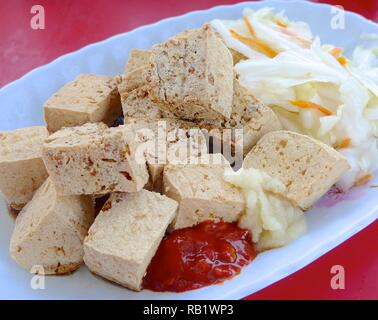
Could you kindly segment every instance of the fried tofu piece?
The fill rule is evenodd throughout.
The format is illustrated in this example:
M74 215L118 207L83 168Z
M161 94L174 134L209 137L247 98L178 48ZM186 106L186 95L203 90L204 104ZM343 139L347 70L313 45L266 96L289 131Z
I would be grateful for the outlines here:
M144 50L133 48L135 49L131 49L131 50L128 57L127 63L125 67L125 72L126 74L135 70L148 63L150 59L151 55L151 51L149 50Z
M245 156L257 142L261 138L268 132L280 130L282 126L278 118L272 110L257 100L253 94L248 89L241 85L235 77L234 82L233 104L231 118L224 121L195 121L199 126L208 130L208 135L213 137L214 150L219 151L223 145L223 151L226 147L232 152L242 152Z
M243 165L244 168L254 168L262 170L271 176L278 179L283 182L286 187L286 191L284 195L302 209L305 210L309 208L334 185L350 167L346 158L340 153L331 147L321 142L307 136L292 132L283 130L268 133L255 145L244 160Z
M45 119L49 132L54 132L64 127L69 127L78 126L90 122L103 122L110 126L122 113L121 103L115 79L111 77L91 74L80 74L74 81L67 84L60 89L52 96L47 100L44 106L44 111Z
M225 122L224 128L243 129L243 153L246 155L257 142L262 137L269 132L282 129L282 126L278 118L273 111L273 110L258 101L254 95L246 88L240 84L238 80L234 80L233 108L231 120ZM236 140L232 141L234 145L240 143Z
M63 274L72 272L79 268L83 261L83 242L89 228L94 219L94 208L91 196L63 196L59 195L50 179L47 179L35 194L33 198L23 209L18 215L16 221L10 244L10 254L15 261L21 266L30 271L39 272L31 269L36 266L42 266L44 270L44 274Z
M43 183L48 176L45 166L42 159L42 148L43 142L48 135L47 128L40 126L25 128L7 132L0 132L0 190L4 195L7 202L13 209L21 209L25 204L31 200L34 193Z
M230 168L228 161L220 154L212 154L205 158L199 159L199 164L176 165L168 164L164 170L164 194L180 203L177 215L171 226L171 229L178 229L193 226L205 220L222 220L228 222L232 222L237 221L245 209L245 202L243 194L240 190L224 180L223 177L225 169Z
M165 166L169 163L187 163L188 159L193 159L208 153L207 143L206 138L201 129L196 127L194 123L175 119L164 119L147 122L136 119L130 119L128 123L133 123L135 129L140 140L143 144L144 152L150 177L148 184L144 187L149 190L163 193L163 171Z
M65 128L49 136L43 147L43 159L50 176L58 191L63 195L78 194L105 194L109 192L135 192L141 190L148 180L148 173L144 157L136 157L137 144L135 134L131 127L126 125L110 128L101 123L89 123L79 127Z
M156 103L152 102L149 93L149 85L146 78L148 67L143 66L129 72L121 78L121 80L118 84L118 92L119 90L122 106L123 114L125 119L130 118L147 120L146 119L154 120L164 118L168 118L175 117L171 113L161 110Z
M161 109L171 112L176 116L184 120L203 119L229 119L232 109L233 75L233 65L232 56L225 44L216 35L209 25L204 25L201 29L188 30L173 37L167 41L153 46L151 58L152 70L150 82L151 88L150 93L152 101L156 102Z
M117 283L130 289L138 291L142 289L142 281L148 266L162 239L169 224L176 215L177 202L165 196L145 190L136 193L122 194L112 194L92 225L84 242L84 262L92 272Z

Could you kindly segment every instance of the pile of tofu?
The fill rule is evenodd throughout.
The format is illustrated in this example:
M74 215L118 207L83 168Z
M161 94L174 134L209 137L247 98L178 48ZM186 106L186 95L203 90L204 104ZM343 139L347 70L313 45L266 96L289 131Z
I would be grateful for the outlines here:
M143 277L149 264L165 234L173 230L193 226L208 219L237 222L246 209L246 200L241 190L223 179L224 171L231 167L223 148L216 149L213 145L219 142L245 157L243 167L255 167L285 183L284 196L301 208L306 210L333 185L348 168L348 163L341 154L327 146L308 137L282 130L281 124L271 109L263 105L245 88L241 86L234 72L232 54L217 34L207 25L195 30L187 30L147 50L134 49L130 52L124 74L116 77L93 75L80 75L49 98L44 107L46 127L33 127L0 133L0 189L10 207L20 210L10 244L10 254L18 264L28 270L37 265L43 267L45 274L61 274L73 272L84 263L92 272L133 290L141 290ZM94 208L95 199L105 195L110 196L96 216ZM237 129L242 130L242 136L222 134ZM124 117L124 124L113 126L120 117Z

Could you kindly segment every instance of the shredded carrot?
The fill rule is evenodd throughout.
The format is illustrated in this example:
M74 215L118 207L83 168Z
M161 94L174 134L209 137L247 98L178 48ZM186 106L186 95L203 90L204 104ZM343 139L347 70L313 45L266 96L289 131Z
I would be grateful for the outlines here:
M251 48L260 52L271 58L274 58L278 53L267 44L263 41L256 38L251 38L243 36L239 34L235 31L231 29L230 32L232 36L243 43L247 45Z
M347 62L346 58L343 56L341 56L337 58L338 62L342 65L345 65Z
M324 107L320 105L309 101L299 100L289 100L290 103L300 108L309 109L315 109L319 111L325 115L330 116L328 115L332 115L332 112Z
M364 185L370 181L373 177L371 174L367 174L369 175L366 175L357 180L354 184L355 187L358 187Z
M336 58L338 58L341 53L343 49L341 48L336 47L332 49L332 51L331 49L329 53L335 57Z
M287 28L289 26L287 24L280 20L276 20L276 24L281 27L283 28Z
M248 30L252 36L256 36L255 30L254 29L251 24L249 20L246 16L243 16L243 19L248 29Z
M343 49L341 48L336 47L329 51L329 53L333 56L334 56L337 61L342 65L344 65L348 62L347 61L345 57L346 56L340 55Z
M346 138L340 143L339 147L340 149L342 148L346 148L350 146L351 140L350 138Z
M296 34L291 30L286 28L282 28L278 30L286 36L288 36L291 40L296 42L297 43L301 46L305 48L310 48L311 46L311 41L308 39L302 37L297 34Z

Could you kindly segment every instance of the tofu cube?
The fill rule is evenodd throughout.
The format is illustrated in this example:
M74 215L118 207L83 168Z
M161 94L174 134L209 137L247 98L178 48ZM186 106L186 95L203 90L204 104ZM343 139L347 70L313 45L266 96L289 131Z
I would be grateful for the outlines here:
M44 270L44 274L63 274L72 272L79 268L83 261L83 242L89 228L94 219L94 209L93 202L90 196L63 196L59 195L50 179L47 179L43 185L38 189L33 198L23 209L18 215L16 221L10 244L10 253L13 259L21 266L31 272L39 272L38 268L34 270L32 268L38 266L42 266Z
M207 136L212 137L213 145L213 149L217 152L223 150L223 154L231 161L228 156L235 153L240 153L242 157L248 153L257 142L261 138L268 132L280 130L282 126L278 118L272 110L257 100L254 95L235 78L233 89L233 100L232 111L230 119L221 121L217 120L210 121L208 120L196 120L196 124L202 128L207 130Z
M122 106L123 114L126 119L131 118L147 120L155 120L163 118L172 118L174 115L166 111L161 110L156 103L152 102L149 93L149 86L147 80L145 80L146 74L146 67L141 67L129 72L124 76L121 79L118 85L118 92L119 90Z
M9 205L15 209L21 209L25 204L31 200L34 193L42 184L48 176L45 166L42 159L42 148L43 142L48 135L48 133L45 127L38 126L38 127L23 128L8 132L0 132L0 189Z
M240 190L224 180L223 177L225 169L231 167L226 159L220 154L207 155L207 161L203 160L206 156L199 160L199 164L177 165L168 164L164 169L164 194L180 203L177 215L171 226L171 229L178 229L193 226L205 220L222 220L226 222L232 222L237 221L245 209L245 202L243 194Z
M195 158L208 153L206 138L200 129L195 127L195 124L187 121L172 119L162 119L148 122L134 119L130 121L135 127L140 140L144 144L140 146L143 148L149 174L149 183L144 187L148 190L163 193L163 171L165 166L170 163L187 163L190 158Z
M319 141L304 135L288 131L282 130L268 133L262 138L258 142L247 155L243 163L243 168L255 168L261 170L283 182L286 187L286 191L283 195L304 210L309 208L334 185L350 167L346 158L340 153L331 147Z
M269 132L282 129L282 126L278 118L275 114L272 109L259 102L256 98L248 89L241 85L236 78L234 82L233 107L232 112L231 119L227 121L223 125L225 129L238 129L242 130L242 144L237 139L241 136L235 135L235 138L231 141L225 141L232 145L233 149L240 143L243 150L243 154L246 155L257 142L262 137Z
M132 49L131 50L128 57L127 63L125 67L125 72L126 74L133 71L146 64L150 62L149 61L151 56L151 51L149 50L134 49L136 48Z
M117 283L130 289L138 291L142 289L142 281L148 266L162 239L169 224L175 216L178 204L173 200L154 192L143 190L137 193L121 194L112 194L97 217L84 242L84 262L92 272Z
M152 64L152 72L150 81L152 101L158 103L159 107L172 113L179 118L187 120L200 119L226 119L230 118L232 110L233 76L233 65L232 56L225 44L214 32L208 24L199 29L185 31L171 38L167 41L153 46L150 60Z
M135 192L141 190L148 180L148 174L144 156L136 157L137 146L135 134L131 127L126 125L110 128L101 123L89 123L79 127L65 128L49 136L43 147L43 159L50 176L58 191L63 195L78 194L105 194L109 192Z
M111 77L91 74L80 74L74 81L67 84L60 89L52 96L48 99L44 106L45 119L49 132L54 132L64 127L69 127L78 126L90 122L103 122L110 126L122 113L120 98L118 93L116 80Z

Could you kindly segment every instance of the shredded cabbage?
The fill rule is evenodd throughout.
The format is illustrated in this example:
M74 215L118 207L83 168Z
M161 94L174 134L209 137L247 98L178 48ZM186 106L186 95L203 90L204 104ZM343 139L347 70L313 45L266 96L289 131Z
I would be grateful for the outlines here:
M265 8L255 11L245 8L243 15L253 29L253 34L249 31L245 20L212 20L213 28L218 31L229 47L243 54L246 58L234 66L242 84L247 87L263 102L273 109L286 129L309 135L336 148L349 159L351 168L337 185L345 191L353 186L355 182L378 169L378 147L377 143L378 131L378 49L357 47L351 59L344 58L340 49L328 44L322 45L319 38L314 38L308 25L303 22L291 21L284 16L284 12L275 13L271 8ZM242 36L256 39L277 52L274 58L267 57L262 50L244 43L232 35L232 29ZM346 147L338 149L346 139L351 142ZM303 109L303 104L312 105ZM372 41L378 42L376 37ZM329 111L326 115L323 110ZM301 102L299 107L297 101Z

